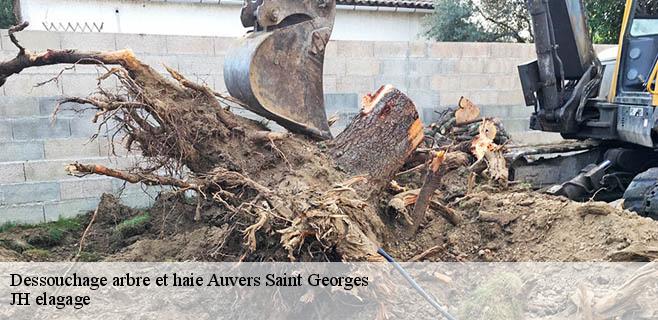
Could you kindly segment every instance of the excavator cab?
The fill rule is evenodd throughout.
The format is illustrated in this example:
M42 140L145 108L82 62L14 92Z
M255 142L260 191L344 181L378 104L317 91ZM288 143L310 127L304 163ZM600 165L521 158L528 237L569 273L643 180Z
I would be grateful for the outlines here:
M566 156L560 156L541 164L547 168L561 172L579 170L576 176L565 182L560 182L546 191L575 200L595 198L601 200L614 200L624 196L624 207L642 214L658 218L658 124L658 83L658 3L654 0L626 0L616 57L597 56L594 52L583 0L527 0L535 37L537 60L520 66L519 73L526 104L535 108L531 121L531 129L560 133L564 138L582 140L584 147ZM518 170L513 166L512 179L519 179ZM551 176L536 173L539 166L535 166L535 176Z
M613 59L599 59L594 52L583 0L528 0L529 10L532 16L538 60L519 66L520 78L527 105L536 107L531 122L531 129L560 133L567 139L595 139L627 142L648 147L658 147L658 115L654 116L653 109L658 103L656 80L658 73L658 2L650 0L627 0L625 8L617 56Z
M321 140L330 139L331 135L324 106L323 83L323 69L325 49L332 32L335 16L336 4L335 0L245 0L241 13L242 24L252 29L227 53L224 66L224 78L229 93L247 104L247 108L257 114L274 121L292 132L299 133Z

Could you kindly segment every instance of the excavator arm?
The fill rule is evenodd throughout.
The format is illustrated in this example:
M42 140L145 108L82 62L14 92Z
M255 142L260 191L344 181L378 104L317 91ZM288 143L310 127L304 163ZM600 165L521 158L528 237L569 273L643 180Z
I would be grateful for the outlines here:
M323 82L323 69L325 49L332 32L335 16L336 0L245 0L241 14L241 20L244 26L253 28L249 33L238 41L237 45L230 50L225 60L224 71L225 83L230 94L246 103L251 111L276 122L292 132L301 133L323 141L331 138L324 105Z

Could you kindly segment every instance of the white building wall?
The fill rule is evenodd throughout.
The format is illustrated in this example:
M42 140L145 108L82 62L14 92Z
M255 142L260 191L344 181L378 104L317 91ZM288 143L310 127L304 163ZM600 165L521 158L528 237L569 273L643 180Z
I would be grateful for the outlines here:
M225 1L221 5L215 1L201 2L201 0L149 1L131 0L21 0L21 7L23 18L31 23L30 30L49 30L53 24L60 30L69 25L104 25L101 32L114 33L128 33L236 37L242 35L247 31L242 26L239 18L240 8L240 1ZM341 6L337 13L333 40L409 41L418 40L422 31L422 19L426 13L414 12L394 12L387 8Z

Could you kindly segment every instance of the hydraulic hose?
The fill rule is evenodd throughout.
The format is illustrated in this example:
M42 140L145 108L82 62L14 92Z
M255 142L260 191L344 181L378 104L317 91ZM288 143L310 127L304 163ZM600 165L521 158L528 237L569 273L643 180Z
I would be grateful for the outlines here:
M389 255L383 248L379 248L377 252L395 267L395 268L415 290L427 301L438 311L439 311L444 318L450 320L456 320L456 318L449 313L436 299L429 294L412 278L410 274Z

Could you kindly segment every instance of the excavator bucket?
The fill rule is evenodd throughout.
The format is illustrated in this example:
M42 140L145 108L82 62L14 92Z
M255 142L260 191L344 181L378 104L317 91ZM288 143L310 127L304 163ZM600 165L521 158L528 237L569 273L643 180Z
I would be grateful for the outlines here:
M320 140L332 139L325 111L322 79L325 49L330 37L334 22L336 5L335 0L246 0L240 16L244 27L254 27L226 56L224 70L225 83L230 94L246 103L251 111L276 122L292 132L304 134Z

